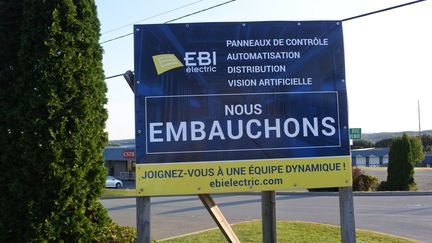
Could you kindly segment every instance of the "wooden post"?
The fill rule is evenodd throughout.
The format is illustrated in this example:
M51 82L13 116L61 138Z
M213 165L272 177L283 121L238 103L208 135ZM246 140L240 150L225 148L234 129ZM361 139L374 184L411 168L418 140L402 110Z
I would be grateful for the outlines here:
M237 237L231 227L218 207L212 198L209 194L200 194L198 195L203 204L206 208L211 216L218 226L220 230L221 230L228 242L233 243L240 243L239 239Z
M340 214L341 236L342 243L355 243L356 241L355 223L353 198L352 187L339 187L339 200Z
M150 224L150 216L151 212L150 207L151 203L150 200L151 196L136 196L136 221L137 229L136 234L137 232L137 243L151 243ZM123 76L131 89L134 94L135 92L135 77L132 71L128 70Z
M136 217L137 225L137 243L151 243L150 230L150 196L137 196L136 199L136 211L137 219Z
M276 201L275 195L276 195L275 191L262 191L261 194L262 216L262 225L263 243L275 243L277 242L276 235L276 209L275 205Z

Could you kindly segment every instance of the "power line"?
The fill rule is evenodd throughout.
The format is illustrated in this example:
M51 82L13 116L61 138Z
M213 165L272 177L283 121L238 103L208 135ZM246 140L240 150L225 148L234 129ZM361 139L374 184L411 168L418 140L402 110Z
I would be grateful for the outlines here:
M200 13L213 9L232 2L237 1L235 0L230 0L220 4L214 5L212 6L198 11L188 14L182 16L168 21L164 22L164 24L168 23L181 19L194 15ZM100 42L99 44L103 44L119 39L129 36L133 34L133 33L134 32L130 33L120 36Z
M99 44L103 44L109 42L119 39L129 36L133 34L133 33L134 32L130 33L120 36L107 40L99 43Z
M155 15L139 20L136 21L119 27L106 31L100 34L102 35L118 30L129 26L133 24L134 24L151 19L157 17L161 16L174 11L190 6L203 1L205 0L200 0L193 2L167 11L159 13Z
M403 4L398 5L383 9L363 14L347 18L341 20L341 22L345 22L351 20L379 13L391 10L398 8L403 7L421 2L422 2L427 0L416 0L418 1L414 1ZM231 0L220 4L218 4L208 8L200 10L196 12L192 13L164 22L165 24L196 14L215 8L235 1L237 0ZM111 39L100 43L101 44L118 39L134 34L132 33L128 33L128 34ZM105 80L108 79L124 75L122 74L117 74L119 75L115 75L105 78Z
M418 1L409 2L404 4L398 5L383 9L367 13L351 17L342 20L340 21L344 22L355 19L371 15L387 11L402 7L403 7L414 4L425 1L427 0L416 0Z
M229 3L236 1L237 0L232 0L224 2L223 3L212 6L208 8L197 11L180 17L170 20L165 22L165 24L168 23L181 19L187 17L203 12L210 10L214 8L216 8Z

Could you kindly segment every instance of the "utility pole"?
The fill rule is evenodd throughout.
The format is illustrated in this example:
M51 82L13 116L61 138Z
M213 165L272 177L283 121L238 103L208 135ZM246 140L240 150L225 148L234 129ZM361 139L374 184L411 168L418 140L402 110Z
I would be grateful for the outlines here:
M418 128L419 138L421 138L421 121L420 117L421 119L420 114L420 103L418 98Z

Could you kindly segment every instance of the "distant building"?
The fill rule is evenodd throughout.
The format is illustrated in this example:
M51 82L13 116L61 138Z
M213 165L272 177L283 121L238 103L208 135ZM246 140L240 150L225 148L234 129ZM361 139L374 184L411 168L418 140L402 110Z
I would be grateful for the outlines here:
M368 148L366 149L361 149L351 150L352 162L352 166L379 167L387 166L389 162L389 158L388 154L389 152L389 148ZM431 167L432 163L432 154L426 154L425 159L421 162L416 164L416 166L421 167Z
M361 149L351 150L352 161L352 165L355 166L378 167L387 166L389 160L388 156L389 148L368 148L366 149Z
M112 147L106 147L103 153L105 160L104 164L108 171L108 175L110 175L123 180L135 180L135 168L136 164L135 159L135 144L127 144L122 146Z
M421 162L419 166L426 167L432 167L432 154L426 154L425 159L423 162Z

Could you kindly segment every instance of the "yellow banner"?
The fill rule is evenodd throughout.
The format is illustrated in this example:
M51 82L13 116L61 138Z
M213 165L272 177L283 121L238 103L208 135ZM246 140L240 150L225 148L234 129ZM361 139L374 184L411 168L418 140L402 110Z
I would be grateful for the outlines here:
M283 190L305 188L338 187L352 186L351 163L351 156L336 157L305 158L239 161L207 162L181 163L146 164L137 164L136 171L136 185L137 195L142 196L167 195L194 194L238 192L246 192L272 190Z

